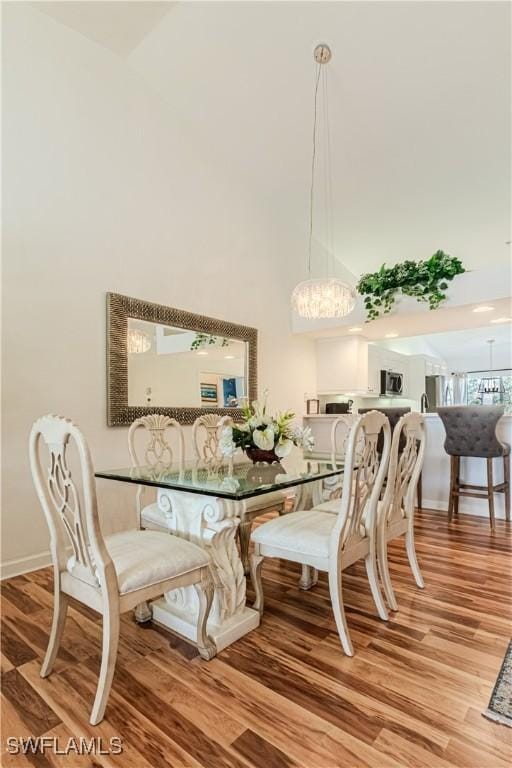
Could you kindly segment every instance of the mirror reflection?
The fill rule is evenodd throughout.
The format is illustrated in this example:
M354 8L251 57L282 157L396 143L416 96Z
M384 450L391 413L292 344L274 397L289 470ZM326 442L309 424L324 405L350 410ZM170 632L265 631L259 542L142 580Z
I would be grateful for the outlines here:
M241 399L247 395L247 342L186 329L128 318L127 344L128 360L128 406L189 407L209 409L239 406Z

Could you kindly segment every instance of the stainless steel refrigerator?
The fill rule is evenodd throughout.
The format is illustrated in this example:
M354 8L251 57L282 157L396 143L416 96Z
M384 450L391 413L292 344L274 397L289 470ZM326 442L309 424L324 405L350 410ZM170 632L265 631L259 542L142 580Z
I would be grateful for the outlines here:
M467 387L466 374L453 373L450 376L438 375L425 376L425 391L428 403L426 410L428 412L435 412L437 408L441 406L462 405L467 405Z

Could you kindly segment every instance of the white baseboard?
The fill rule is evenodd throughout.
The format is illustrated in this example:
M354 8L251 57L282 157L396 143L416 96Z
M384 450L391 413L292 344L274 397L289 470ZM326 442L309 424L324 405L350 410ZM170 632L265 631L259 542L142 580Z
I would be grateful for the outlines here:
M459 503L459 513L471 515L480 517L489 518L489 512L486 499L484 503L480 500L476 499L461 499ZM427 499L422 499L422 505L423 509L444 512L447 516L447 502ZM495 500L495 518L505 520L505 515L504 510L499 507Z
M50 550L39 554L17 559L11 560L1 564L0 569L0 579L2 580L37 570L51 565L51 555Z

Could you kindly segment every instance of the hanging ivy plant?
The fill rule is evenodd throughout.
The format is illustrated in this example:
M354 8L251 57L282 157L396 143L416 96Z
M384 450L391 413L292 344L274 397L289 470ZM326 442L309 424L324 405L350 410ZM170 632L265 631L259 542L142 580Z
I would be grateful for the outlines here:
M214 345L218 346L225 347L229 345L229 340L226 338L220 337L205 333L201 332L196 332L195 338L193 340L190 347L191 350L197 350L205 347L206 346Z
M436 309L446 298L446 291L449 282L456 276L466 271L460 260L439 250L427 260L415 262L408 260L388 268L383 264L377 272L363 275L357 285L357 291L364 296L365 308L368 322L377 318L383 314L390 313L396 300L396 295L400 292L405 295L416 297L418 301L428 302L430 310Z

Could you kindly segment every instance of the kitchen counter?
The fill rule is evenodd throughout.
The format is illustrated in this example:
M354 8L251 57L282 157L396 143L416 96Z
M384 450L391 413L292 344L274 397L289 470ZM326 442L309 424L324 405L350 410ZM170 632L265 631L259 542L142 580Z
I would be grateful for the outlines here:
M450 458L444 450L445 428L437 413L426 414L427 440L425 461L423 471L423 506L426 508L446 511L448 506L448 497L450 481ZM486 459L482 458L461 458L460 478L467 483L479 485L487 485ZM459 512L489 517L488 500L468 497L460 497ZM512 446L512 415L504 415L497 425L497 436L502 441ZM494 498L496 518L504 519L505 515L504 493L497 493ZM493 462L494 483L497 484L503 481L503 460L497 457Z
M426 453L422 476L423 480L423 507L446 512L448 505L448 498L450 479L450 458L444 450L445 431L444 426L437 413L422 414L425 418L427 433ZM315 437L315 454L330 452L330 437L332 422L341 414L304 415L304 424L310 426ZM461 478L467 483L479 485L487 485L486 462L484 458L461 458ZM488 500L468 497L460 497L459 512L481 516L488 518ZM500 440L512 446L512 415L504 415L498 424L497 433ZM495 513L497 518L505 519L504 493L496 493L495 498ZM493 461L494 479L495 485L503 481L503 462L500 457Z
M315 419L313 420L322 419L329 419L331 420L340 416L346 415L350 415L348 414L344 414L338 413L340 414L307 414L303 416L303 419Z

